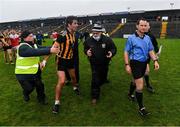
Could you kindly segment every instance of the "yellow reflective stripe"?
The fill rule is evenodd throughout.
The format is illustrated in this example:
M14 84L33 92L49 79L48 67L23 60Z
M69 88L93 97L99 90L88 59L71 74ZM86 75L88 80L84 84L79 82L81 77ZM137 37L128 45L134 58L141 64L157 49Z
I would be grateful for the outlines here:
M20 57L20 56L16 59L20 60L21 59L27 59L27 57ZM28 57L32 59L33 58L38 58L36 57Z
M35 67L37 68L39 65L37 64L32 65L34 66L16 66L16 68L21 69L27 69Z
M23 57L18 57L17 59L21 60L19 59L26 59Z

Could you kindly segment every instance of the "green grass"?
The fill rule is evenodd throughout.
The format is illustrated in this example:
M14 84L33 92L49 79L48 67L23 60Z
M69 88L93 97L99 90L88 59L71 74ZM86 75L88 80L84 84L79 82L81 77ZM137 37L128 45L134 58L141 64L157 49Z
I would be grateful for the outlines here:
M80 98L74 94L70 85L64 87L61 100L62 104L60 113L57 115L51 114L51 109L54 102L54 88L57 81L54 59L54 55L50 58L46 67L43 72L43 80L45 84L46 94L47 95L49 104L46 106L38 105L36 98L36 92L33 91L30 102L25 103L22 98L22 89L15 78L14 71L14 65L8 65L4 64L2 51L0 54L0 95L0 125L47 125L51 126L60 125L94 125L98 126L103 125L113 126L126 125L136 125L140 126L153 125L160 125L164 126L169 125L180 125L180 64L180 39L172 39L158 40L159 44L163 44L163 48L159 63L160 63L160 69L157 73L153 71L153 65L151 65L150 79L156 91L156 94L150 94L144 88L144 102L146 107L151 113L151 115L145 118L140 117L137 111L137 103L129 102L127 98L127 94L131 77L125 73L123 58L124 39L114 39L115 42L118 49L116 56L114 57L110 66L109 77L112 83L104 85L101 89L101 95L100 100L96 107L90 104L90 89L91 75L90 66L86 57L83 52L83 46L81 42L79 49L80 57L80 86L82 94ZM53 42L49 41L44 44L48 45Z

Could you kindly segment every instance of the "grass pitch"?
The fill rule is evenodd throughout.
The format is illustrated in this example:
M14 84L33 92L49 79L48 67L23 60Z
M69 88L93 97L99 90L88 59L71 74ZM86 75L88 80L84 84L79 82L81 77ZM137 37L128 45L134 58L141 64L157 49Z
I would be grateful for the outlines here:
M14 71L14 65L6 65L3 60L3 53L0 51L0 102L1 100L0 109L0 125L38 125L45 125L49 126L64 125L68 126L73 125L83 126L87 125L96 126L115 126L136 125L140 126L153 125L160 125L164 126L169 125L180 125L180 39L162 39L157 41L163 45L162 53L159 61L160 65L160 69L158 72L154 72L152 62L151 65L150 80L155 89L155 94L150 94L144 88L144 102L147 109L151 112L150 116L143 118L136 112L138 108L136 103L131 102L127 99L127 95L131 78L130 76L126 74L124 67L123 56L123 52L125 41L125 39L114 39L117 49L117 54L112 60L109 70L109 78L111 83L104 85L101 89L101 93L100 100L96 106L92 106L90 103L90 94L91 72L89 62L83 52L83 47L82 42L79 46L80 60L80 87L82 95L78 97L73 93L71 85L64 87L61 100L62 105L59 114L57 115L52 114L51 110L54 103L54 89L57 81L54 56L50 58L46 67L43 72L43 80L45 84L45 89L49 104L46 106L39 105L36 99L36 94L35 90L31 95L31 100L27 103L23 101L22 94L22 89L15 78ZM52 44L52 40L46 40L45 45L49 45Z

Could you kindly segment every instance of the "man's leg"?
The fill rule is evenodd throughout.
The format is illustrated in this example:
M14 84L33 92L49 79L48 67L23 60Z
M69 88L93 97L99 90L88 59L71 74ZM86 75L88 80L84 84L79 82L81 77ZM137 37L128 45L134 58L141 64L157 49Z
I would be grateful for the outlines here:
M135 99L134 92L136 88L136 85L133 79L130 84L130 86L128 96L129 100L134 101L135 101Z
M149 114L150 113L146 111L144 106L143 103L143 90L142 92L143 88L143 84L144 86L143 82L143 78L138 78L140 79L135 79L136 89L135 95L137 100L137 102L139 106L139 113L143 116L144 116Z
M55 104L53 108L53 111L52 112L56 114L59 112L60 100L61 96L61 92L63 87L65 83L65 72L63 71L57 71L58 80L57 84L55 88Z
M77 95L80 95L79 87L77 82L75 73L75 69L68 69L69 74L72 80L73 89Z
M9 57L9 62L12 64L14 64L12 58L12 50L11 49L7 49L8 59Z
M18 80L18 81L20 84L23 90L23 97L25 102L26 100L26 102L30 100L30 96L29 98L30 93L34 90L34 86L33 81L28 80L30 81L26 80Z
M144 77L146 83L146 87L149 92L153 93L154 91L153 87L152 86L149 82L149 75L150 69L149 64L147 64L146 71Z
M96 104L98 99L99 99L100 95L100 85L103 83L99 80L101 80L100 74L98 73L98 69L100 69L96 66L92 65L91 67L92 71L92 75L91 88L91 92L92 102L91 102L94 106Z
M40 103L44 105L46 105L47 104L46 99L44 87L44 85L41 79L37 79L35 80L34 80L37 94L37 98L39 102Z
M8 60L7 55L8 57L7 52L7 50L5 50L4 53L4 61L7 65L8 64Z
M69 74L68 70L65 70L65 74L66 78L65 83L67 85L70 83L71 79L70 75Z
M95 70L97 74L96 74L100 83L97 83L101 86L106 83L108 83L107 80L107 70L108 66L104 65L103 65L96 67L96 70Z
M16 54L17 50L16 47L13 47L12 50L13 61L15 62L16 60Z
M108 60L109 61L105 61L103 69L103 73L101 74L103 77L103 83L109 83L110 81L109 82L108 77L109 65L110 61Z

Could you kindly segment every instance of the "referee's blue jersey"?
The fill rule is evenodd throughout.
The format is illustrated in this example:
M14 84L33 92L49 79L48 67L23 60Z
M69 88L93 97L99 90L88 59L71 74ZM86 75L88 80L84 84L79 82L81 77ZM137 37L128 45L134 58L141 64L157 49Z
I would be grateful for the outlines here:
M154 50L154 48L151 41L149 36L147 35L142 36L144 37L138 37L140 36L136 33L135 33L131 35L130 35L127 40L124 51L128 52L129 56L129 59L132 60L136 60L142 62L148 61L147 60L149 57L149 55L148 55L150 51Z

